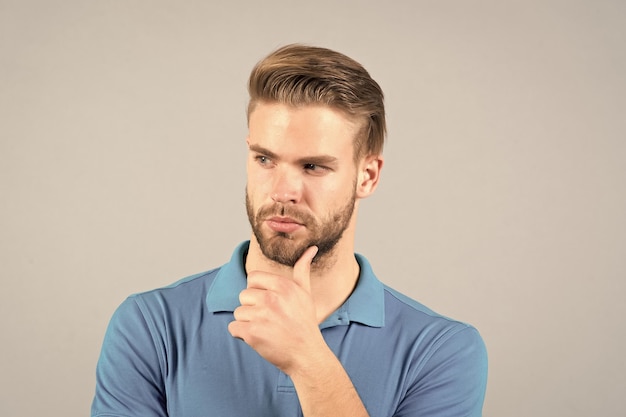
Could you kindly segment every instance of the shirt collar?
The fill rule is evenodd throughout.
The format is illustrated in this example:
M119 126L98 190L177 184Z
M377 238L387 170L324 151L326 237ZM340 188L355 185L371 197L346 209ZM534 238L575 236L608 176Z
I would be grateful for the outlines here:
M384 323L384 286L375 276L369 263L363 255L355 254L356 259L360 267L359 279L353 292L343 305L323 322L319 327L324 328L339 325L346 325L353 321L372 327L382 327ZM232 312L240 305L239 294L247 286L245 268L245 259L249 246L249 240L237 246L229 262L220 268L207 294L206 301L209 312Z
M245 257L248 251L249 241L245 241L237 246L229 262L220 268L207 294L206 301L209 311L213 313L218 312L232 312L240 305L239 298L239 293L247 287L247 281L245 269Z

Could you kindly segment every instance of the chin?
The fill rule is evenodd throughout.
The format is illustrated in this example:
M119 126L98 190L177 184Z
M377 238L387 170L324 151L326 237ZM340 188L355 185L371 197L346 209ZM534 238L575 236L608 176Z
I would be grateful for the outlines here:
M258 243L264 256L269 259L280 264L293 267L298 260L310 245L307 244L305 240L300 239L296 240L293 235L278 233Z

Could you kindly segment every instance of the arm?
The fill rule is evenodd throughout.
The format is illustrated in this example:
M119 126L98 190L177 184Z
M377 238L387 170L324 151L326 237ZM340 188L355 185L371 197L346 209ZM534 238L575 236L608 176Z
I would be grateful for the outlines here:
M111 319L106 333L96 371L96 391L91 410L92 417L101 416L118 416L122 417L141 416L167 417L162 375L163 364L148 325L134 298L129 298L121 304Z
M304 416L309 417L337 416L364 417L369 416L350 378L340 362L331 350L326 345L320 349L319 360L306 366L299 366L290 374L298 395Z
M368 414L351 381L341 364L327 345L320 331L313 301L310 291L310 264L317 251L310 248L300 259L294 267L293 277L284 277L258 271L250 272L248 276L248 288L240 294L241 306L235 310L235 321L230 323L229 330L233 336L243 339L263 357L292 378L305 417L326 417L331 416L364 417Z

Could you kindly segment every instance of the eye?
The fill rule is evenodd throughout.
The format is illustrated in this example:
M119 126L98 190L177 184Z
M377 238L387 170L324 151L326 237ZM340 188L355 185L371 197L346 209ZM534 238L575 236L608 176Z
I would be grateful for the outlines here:
M325 174L328 170L328 168L323 166L311 163L305 163L303 167L305 171L309 172L309 173L317 175L321 175Z
M272 160L268 157L263 155L256 155L254 159L262 166L269 166L272 164Z

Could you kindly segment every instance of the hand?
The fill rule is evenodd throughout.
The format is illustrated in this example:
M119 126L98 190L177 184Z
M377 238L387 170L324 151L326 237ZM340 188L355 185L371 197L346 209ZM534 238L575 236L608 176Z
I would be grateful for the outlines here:
M314 301L310 293L310 272L312 260L317 252L317 247L312 247L307 249L294 266L292 276L288 277L257 271L248 272L246 289L241 292L239 297L241 304L234 312L235 321L230 323L228 329L233 337L241 338L267 360L289 375L293 371L315 359L316 355L323 347L327 347L319 329Z

